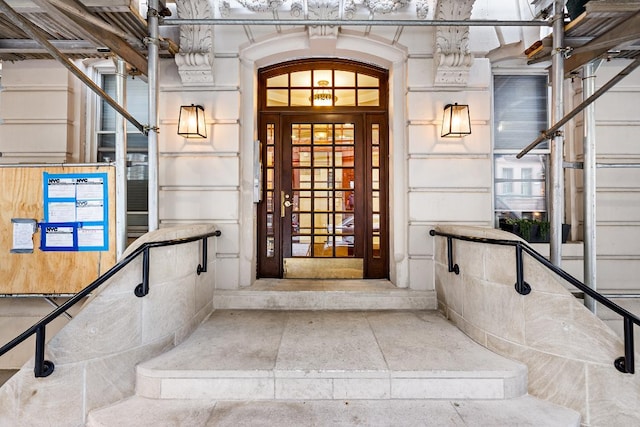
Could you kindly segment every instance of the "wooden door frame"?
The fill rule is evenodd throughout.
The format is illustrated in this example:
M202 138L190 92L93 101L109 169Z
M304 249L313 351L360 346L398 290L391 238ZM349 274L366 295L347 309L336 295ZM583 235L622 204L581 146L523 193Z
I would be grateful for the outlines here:
M266 124L275 124L274 137L275 142L282 141L285 122L285 118L307 116L300 122L337 122L324 120L312 119L312 117L349 115L362 117L363 147L365 158L364 163L370 165L372 156L370 143L371 126L374 120L380 125L379 133L380 139L380 213L379 230L381 239L377 262L373 262L373 244L369 241L364 247L365 252L361 255L364 260L364 277L388 278L390 269L389 200L389 171L388 74L386 70L368 65L345 60L324 60L312 59L279 64L258 72L259 87L258 136L260 141L266 141ZM322 110L314 107L266 107L266 78L295 68L302 70L330 68L360 72L371 70L380 80L380 105L372 107L334 107ZM283 277L283 252L281 244L275 245L273 257L267 259L266 250L267 245L266 226L266 202L262 201L258 206L257 253L257 277ZM282 182L281 170L285 165L281 156L275 158L274 182ZM282 226L279 215L274 215L272 223L274 236L283 236ZM364 230L359 230L358 234L370 238L373 226L373 219L369 218L364 221ZM367 196L363 202L362 210L369 216L371 210L371 197ZM273 208L279 210L281 201L279 190L273 194ZM363 177L367 183L371 182L371 169L365 166ZM265 159L266 153L265 144L261 145L261 159ZM364 189L356 189L357 194L365 194ZM263 182L266 182L265 173L263 169ZM276 151L282 153L282 148Z

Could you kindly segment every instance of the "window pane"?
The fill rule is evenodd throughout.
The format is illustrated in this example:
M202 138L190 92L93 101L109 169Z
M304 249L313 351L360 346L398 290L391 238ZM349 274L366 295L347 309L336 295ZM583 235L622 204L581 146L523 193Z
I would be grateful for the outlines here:
M355 73L347 71L335 71L335 85L333 86L340 87L355 87Z
M495 181L496 209L498 217L538 218L546 216L546 192L545 188L546 172L546 155L536 154L529 154L518 160L514 155L495 155Z
M358 74L357 76L358 86L361 87L379 87L379 79L375 77L370 76L363 74Z
M314 87L320 87L325 86L329 87L333 86L332 70L314 70Z
M267 106L288 106L288 89L268 89L266 92L267 101Z
M288 87L288 74L283 74L281 75L272 77L267 79L267 87Z
M358 106L379 106L379 89L358 89Z
M291 106L311 106L311 90L304 90L292 89L291 92Z
M355 96L355 89L339 89L335 90L335 94L334 103L335 106L355 106L356 101Z
M291 87L311 87L311 71L302 71L300 72L295 72L291 73Z
M525 147L539 136L541 131L547 129L547 85L545 76L506 76L496 75L494 79L494 119L495 149L515 149L519 150ZM547 142L542 144L537 148L547 148Z

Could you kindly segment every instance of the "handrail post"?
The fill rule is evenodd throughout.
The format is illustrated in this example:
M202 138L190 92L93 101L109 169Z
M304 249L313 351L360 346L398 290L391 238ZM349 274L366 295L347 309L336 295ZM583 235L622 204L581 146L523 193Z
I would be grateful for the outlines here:
M202 263L198 265L197 270L197 275L199 275L204 272L207 272L207 252L208 240L205 236L202 240Z
M447 237L447 244L448 266L448 271L450 272L454 272L457 276L460 272L458 264L454 264L453 259L452 237Z
M614 365L620 372L634 374L635 370L634 363L635 365L634 356L634 346L633 323L631 318L625 315L624 320L624 334L625 356L615 360Z
M515 288L518 293L522 295L527 295L531 292L531 288L529 284L524 281L524 273L522 249L522 245L518 242L515 246L516 262L516 281Z
M146 247L143 252L142 278L142 283L137 285L134 292L137 297L142 297L146 296L149 292L149 257L150 255L148 246Z
M50 375L54 370L54 366L53 362L48 361L44 359L45 337L46 337L45 324L39 326L36 330L36 341L35 356L34 371L35 377L40 378L46 377Z

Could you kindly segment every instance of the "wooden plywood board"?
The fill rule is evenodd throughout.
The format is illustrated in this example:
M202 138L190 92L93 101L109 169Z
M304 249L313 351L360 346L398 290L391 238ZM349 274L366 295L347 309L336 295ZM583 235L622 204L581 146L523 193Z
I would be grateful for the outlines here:
M110 165L98 166L78 166L32 167L26 166L0 167L0 278L0 294L68 294L77 292L89 284L115 264L115 169ZM94 251L48 252L40 250L40 232L39 228L33 236L34 246L33 253L12 253L13 239L13 229L12 218L31 218L40 223L45 219L43 177L44 172L51 174L71 174L106 173L108 182L108 251Z

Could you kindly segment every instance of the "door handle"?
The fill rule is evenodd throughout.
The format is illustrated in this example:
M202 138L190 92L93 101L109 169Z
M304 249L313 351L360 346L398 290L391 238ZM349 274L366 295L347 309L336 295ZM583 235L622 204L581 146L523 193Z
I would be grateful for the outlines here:
M292 202L288 200L291 197L283 191L281 191L281 217L284 218L286 214L286 208L290 207L292 206Z

